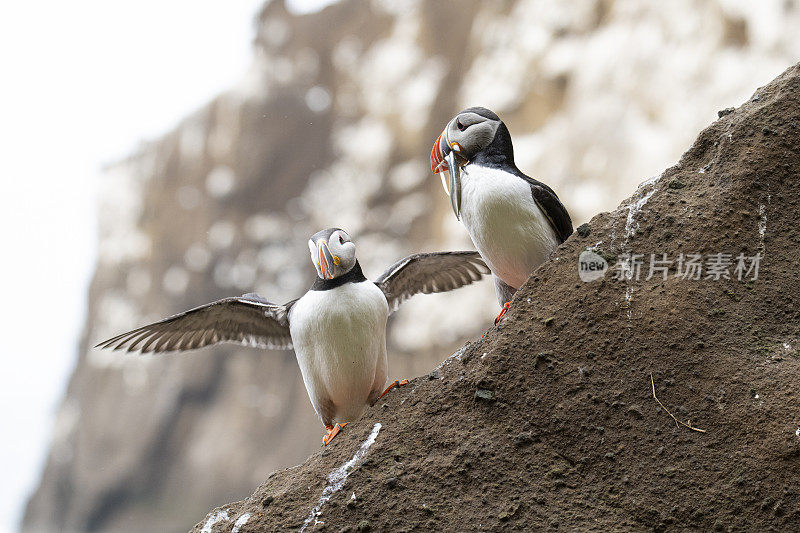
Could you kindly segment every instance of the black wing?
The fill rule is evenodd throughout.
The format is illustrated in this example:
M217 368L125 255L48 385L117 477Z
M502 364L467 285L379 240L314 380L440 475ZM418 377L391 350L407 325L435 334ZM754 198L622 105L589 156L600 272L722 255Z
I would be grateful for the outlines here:
M287 312L294 302L284 305L273 304L253 293L239 297L225 298L190 310L122 334L100 343L95 347L116 349L126 349L130 352L139 350L143 353L191 350L218 343L230 342L272 349L292 349Z
M483 275L491 273L478 252L472 251L449 252L417 254L402 259L387 269L375 283L384 293L389 304L390 312L395 311L403 301L418 293L434 293L450 291L480 280Z
M564 242L573 232L572 219L554 191L547 185L526 175L517 168L513 166L509 171L528 182L531 188L533 200L546 216L551 226L557 235L560 243Z
M553 190L545 184L531 178L529 178L533 199L548 219L552 227L556 233L560 242L564 242L573 232L572 222L569 214Z

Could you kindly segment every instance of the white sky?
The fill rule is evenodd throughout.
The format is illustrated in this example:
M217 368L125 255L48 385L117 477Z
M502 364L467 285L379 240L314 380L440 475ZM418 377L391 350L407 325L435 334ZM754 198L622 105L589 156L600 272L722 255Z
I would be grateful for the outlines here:
M101 166L131 152L141 140L155 138L175 125L180 119L238 81L250 61L254 17L262 0L228 0L224 2L201 2L186 0L140 0L133 2L111 2L99 0L48 1L2 2L0 6L0 193L0 229L2 292L0 350L0 420L4 421L0 449L0 532L16 530L26 499L38 481L56 409L76 359L78 338L85 318L86 294L96 255L95 186ZM311 11L326 0L295 0L288 3L298 11Z

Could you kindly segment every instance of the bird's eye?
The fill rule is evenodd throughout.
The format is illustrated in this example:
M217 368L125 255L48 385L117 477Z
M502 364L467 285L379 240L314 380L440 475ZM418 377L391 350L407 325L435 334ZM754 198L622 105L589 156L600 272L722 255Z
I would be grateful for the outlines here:
M461 131L463 131L467 128L461 122L457 120L457 128Z
M343 236L340 233L339 238L340 245L343 245L345 241L344 240Z

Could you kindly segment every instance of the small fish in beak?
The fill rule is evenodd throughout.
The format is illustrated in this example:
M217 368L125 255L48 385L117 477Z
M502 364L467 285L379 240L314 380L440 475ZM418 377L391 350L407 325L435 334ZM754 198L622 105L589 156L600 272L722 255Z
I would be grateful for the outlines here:
M460 221L461 197L461 181L460 179L461 169L456 158L456 153L460 151L461 147L456 143L450 144L447 140L447 130L445 129L435 142L432 149L430 159L432 172L441 175L443 188L450 198L452 207L456 216Z
M451 205L458 220L460 220L461 198L461 181L460 179L461 169L456 160L455 151L450 151L445 158L449 168L449 184Z
M319 264L323 279L334 279L334 271L336 262L327 245L324 241L320 240L319 245Z

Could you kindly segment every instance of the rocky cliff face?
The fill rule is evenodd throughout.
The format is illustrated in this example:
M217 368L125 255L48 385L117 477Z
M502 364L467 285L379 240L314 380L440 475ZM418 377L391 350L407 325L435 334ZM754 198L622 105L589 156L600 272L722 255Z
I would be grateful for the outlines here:
M800 454L800 420L796 384L800 376L798 225L800 218L797 178L800 168L800 65L796 65L703 131L678 163L644 184L614 212L598 215L566 241L514 297L507 319L445 360L435 371L386 397L325 450L316 452L303 465L271 474L250 498L213 510L192 531L451 531L638 531L642 530L759 531L796 529L800 514L796 467ZM602 278L582 282L578 274L579 257L587 249L613 266ZM699 271L691 267L692 255L699 255ZM647 257L640 272L635 256Z
M470 247L465 233L453 218L436 178L427 170L427 153L445 122L461 107L478 104L494 108L506 120L514 137L519 167L554 187L579 223L618 202L646 175L653 174L682 150L714 110L736 101L800 53L793 31L800 22L800 10L791 2L755 10L742 3L673 4L655 9L633 1L587 1L568 9L537 1L495 2L384 1L348 0L302 18L288 14L280 2L268 3L258 17L254 62L243 82L184 121L174 131L109 169L101 190L100 253L79 360L61 408L42 484L29 502L24 525L28 530L184 530L210 507L245 496L273 470L300 462L319 446L320 426L307 400L292 354L228 347L169 357L135 357L92 350L93 343L129 328L220 297L254 291L281 302L303 293L312 278L305 242L318 228L343 226L356 238L365 272L374 278L389 263L410 252ZM390 322L390 372L397 377L425 374L467 338L476 337L497 311L490 285L485 284L446 295L414 298Z

